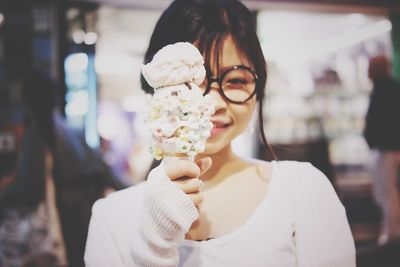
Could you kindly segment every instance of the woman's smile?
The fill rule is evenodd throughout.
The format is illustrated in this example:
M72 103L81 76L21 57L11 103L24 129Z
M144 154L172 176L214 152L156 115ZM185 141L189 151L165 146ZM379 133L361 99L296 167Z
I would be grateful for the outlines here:
M213 129L212 127L210 138L215 137L213 136L219 135L225 132L232 124L231 122L226 122L219 120L214 120L216 121L212 121L213 125Z

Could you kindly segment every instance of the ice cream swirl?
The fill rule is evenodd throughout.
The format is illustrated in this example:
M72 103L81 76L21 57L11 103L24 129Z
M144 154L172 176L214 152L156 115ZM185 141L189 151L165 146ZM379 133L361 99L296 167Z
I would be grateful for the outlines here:
M214 112L214 107L210 102L208 96L203 97L202 92L199 87L205 77L204 61L200 53L196 47L189 43L176 43L164 47L155 55L152 61L142 67L142 73L149 84L155 88L155 92L146 118L146 122L153 136L153 143L151 149L153 155L156 159L160 159L167 155L183 155L194 156L204 151L205 147L205 143L210 134L213 125L209 119Z

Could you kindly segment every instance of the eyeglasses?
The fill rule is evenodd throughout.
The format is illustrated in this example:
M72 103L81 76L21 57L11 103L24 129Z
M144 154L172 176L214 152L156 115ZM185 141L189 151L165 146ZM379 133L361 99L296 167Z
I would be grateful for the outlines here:
M211 71L206 67L206 78L203 83L200 87L205 88L203 95L208 94L211 90L211 83L217 82L219 86L218 91L223 98L232 103L239 104L243 104L249 100L255 95L256 91L256 86L258 78L254 70L246 66L238 65L228 69L223 72L220 76L215 78L211 77Z

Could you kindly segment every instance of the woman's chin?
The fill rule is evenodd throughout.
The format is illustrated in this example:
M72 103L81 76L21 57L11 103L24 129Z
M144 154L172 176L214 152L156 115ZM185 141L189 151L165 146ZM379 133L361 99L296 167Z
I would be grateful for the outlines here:
M211 139L208 139L205 145L205 150L201 154L206 156L210 156L219 152L220 151L230 143L227 144L226 142L227 141L222 138L220 139L209 138Z

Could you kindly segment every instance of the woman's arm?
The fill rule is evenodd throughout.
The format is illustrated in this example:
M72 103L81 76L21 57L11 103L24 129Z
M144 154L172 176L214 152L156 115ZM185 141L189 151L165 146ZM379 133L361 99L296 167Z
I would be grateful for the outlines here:
M149 176L147 181L148 189L144 197L144 205L143 216L141 221L140 234L139 238L133 241L131 245L131 254L133 259L138 266L177 266L179 261L178 247L184 239L185 233L189 230L191 225L198 218L198 212L194 204L186 195L177 184L171 181L169 176L166 175L163 164L152 171Z
M121 224L121 220L127 219L120 213L126 212L126 208L121 212L116 213L112 210L117 208L118 202L108 205L107 200L98 201L93 208L93 213L89 229L89 233L85 255L86 266L90 267L123 266L177 266L179 261L178 247L192 224L198 218L198 212L195 205L200 199L198 179L194 178L206 170L207 164L199 163L199 169L194 172L190 171L192 163L187 163L172 161L168 166L161 165L153 170L149 175L143 197L137 209L132 211L127 217L133 217L137 224ZM128 245L123 243L121 239L129 239ZM184 175L185 179L177 179ZM113 197L120 193L116 192Z
M294 188L295 192L294 197L296 250L299 267L355 267L355 249L354 242L347 218L345 209L336 194L333 187L325 175L310 164L301 164L296 173L297 177Z

